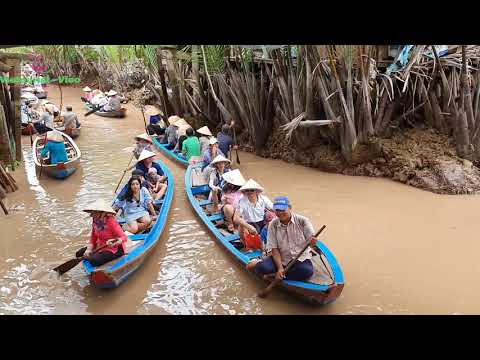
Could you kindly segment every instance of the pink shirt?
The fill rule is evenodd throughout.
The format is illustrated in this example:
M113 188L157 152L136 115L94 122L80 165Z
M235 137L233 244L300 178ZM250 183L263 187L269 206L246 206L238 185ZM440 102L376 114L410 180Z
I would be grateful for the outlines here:
M105 224L103 227L103 229L99 227L93 221L92 227L91 240L90 240L93 247L93 251L105 245L107 240L118 238L122 238L122 243L119 245L116 245L112 247L108 246L101 250L101 252L108 251L115 254L118 250L120 245L123 249L124 253L126 253L126 247L127 237L113 215L107 215L103 220Z
M222 196L222 202L225 204L229 204L236 208L238 207L238 204L240 200L243 196L242 192L238 191L231 193L224 193Z
M93 96L92 92L87 92L85 93L85 97L88 101L92 101L90 100L94 97Z

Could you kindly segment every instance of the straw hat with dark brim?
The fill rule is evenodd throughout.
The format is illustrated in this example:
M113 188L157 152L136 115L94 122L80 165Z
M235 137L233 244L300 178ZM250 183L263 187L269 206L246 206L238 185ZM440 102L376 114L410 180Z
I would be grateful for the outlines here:
M63 142L64 140L64 139L61 133L57 131L53 130L55 131L51 131L47 132L47 140L57 142Z
M97 200L87 206L82 210L86 212L97 211L114 214L115 215L116 214L112 207L111 207L109 203L102 199L97 199Z
M256 182L252 179L249 179L240 189L240 191L249 190L256 190L260 192L264 192L264 188L262 187Z
M197 131L197 133L208 136L213 136L213 135L207 126L206 126L199 128Z
M241 170L236 169L234 170L233 170L223 174L222 176L225 181L231 184L238 186L243 186L246 182L246 181L240 171Z
M91 92L92 90L87 86L83 88L82 91L87 92Z
M222 155L218 155L212 160L211 165L214 165L218 163L225 162L223 163L231 164L231 161L223 156Z
M139 139L144 140L148 142L152 143L152 141L148 135L149 134L143 133L138 135L134 138L135 140Z
M156 156L156 154L148 150L144 149L141 153L139 157L137 162L139 162L152 157Z

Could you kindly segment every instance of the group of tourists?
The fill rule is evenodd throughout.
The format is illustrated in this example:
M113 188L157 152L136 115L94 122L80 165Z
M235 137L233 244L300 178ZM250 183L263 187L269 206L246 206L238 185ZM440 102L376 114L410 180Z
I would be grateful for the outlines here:
M117 92L112 89L105 93L98 89L93 90L87 86L82 89L84 92L84 96L80 99L95 108L99 108L99 111L109 112L114 111L121 111L121 103L126 100L119 96Z

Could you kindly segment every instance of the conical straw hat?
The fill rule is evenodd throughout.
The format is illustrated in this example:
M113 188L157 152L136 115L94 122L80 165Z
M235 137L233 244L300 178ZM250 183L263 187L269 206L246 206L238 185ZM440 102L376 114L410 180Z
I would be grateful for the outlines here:
M151 106L147 107L146 108L145 114L149 116L163 115L162 112L155 107Z
M21 91L26 92L33 92L36 90L32 87L24 87L26 88L22 88Z
M59 131L55 131L55 130L53 131L49 131L47 134L47 140L57 142L63 142L64 140L63 136L62 135Z
M200 128L197 131L197 133L202 134L207 136L211 136L213 135L207 126L204 126Z
M87 86L83 88L82 91L87 92L91 92L92 90Z
M135 141L137 139L141 139L149 142L152 143L152 141L148 135L149 134L143 133L138 135L134 137Z
M236 169L231 171L230 171L222 175L223 179L229 183L238 186L242 186L244 185L246 181L240 171L241 170Z
M231 162L230 160L221 155L218 155L212 160L211 165L213 165L217 163L224 162L230 164Z
M174 125L176 125L176 122L181 119L180 117L176 115L173 115L168 118L168 120L169 124Z
M184 126L186 125L190 126L183 118L179 118L175 123L174 125L178 127Z
M156 154L148 150L143 149L139 157L137 162L143 161L144 160L148 158L150 158L156 156Z
M218 141L215 137L211 137L209 140L209 145L213 145L218 143Z
M115 90L111 90L105 95L109 96L113 96L118 94L117 93Z
M264 188L262 187L256 182L252 179L249 179L240 189L240 191L247 190L251 190L251 189L260 191L261 192L265 191L264 190Z
M108 202L102 199L98 199L91 203L82 210L86 212L95 211L100 211L108 213L115 214L115 212Z

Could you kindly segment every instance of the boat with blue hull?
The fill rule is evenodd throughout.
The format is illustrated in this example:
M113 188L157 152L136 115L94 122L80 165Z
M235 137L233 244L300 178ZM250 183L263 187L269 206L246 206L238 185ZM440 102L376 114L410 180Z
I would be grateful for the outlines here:
M162 233L165 229L173 198L174 190L174 181L172 173L165 164L158 160L155 161L161 166L164 173L167 177L168 187L166 192L162 199L155 201L155 204L160 207L156 221L150 229L148 233L129 235L127 245L127 254L117 259L98 267L93 266L89 261L84 260L83 264L91 283L97 287L102 288L113 288L117 287L128 279L144 262L158 243ZM123 222L120 218L119 223Z
M259 258L263 255L261 250L248 250L244 248L238 233L231 233L227 231L222 213L209 214L206 208L213 203L209 199L210 188L201 174L201 164L196 164L188 166L185 176L185 186L188 198L194 210L213 235L216 241L220 244L245 268L245 265L254 258ZM312 261L315 270L313 276L307 281L301 281L283 280L279 283L279 287L300 298L308 302L315 304L327 304L332 302L340 296L344 286L344 278L343 273L334 255L323 242L319 240L313 254ZM271 280L258 276L257 277L268 284Z
M161 144L156 137L151 137L154 144L160 151L171 159L183 166L188 168L189 163L185 156L181 153L174 152L171 145L167 144Z

